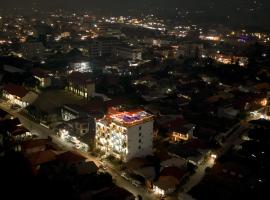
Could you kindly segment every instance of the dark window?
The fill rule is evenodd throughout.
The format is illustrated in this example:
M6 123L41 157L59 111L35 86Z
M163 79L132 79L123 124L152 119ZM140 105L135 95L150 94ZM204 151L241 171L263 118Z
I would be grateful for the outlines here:
M141 130L141 126L139 126L139 130Z
M139 133L140 138L142 135L142 133Z
M139 146L138 149L141 149L141 146Z
M141 139L139 139L139 143L141 143Z

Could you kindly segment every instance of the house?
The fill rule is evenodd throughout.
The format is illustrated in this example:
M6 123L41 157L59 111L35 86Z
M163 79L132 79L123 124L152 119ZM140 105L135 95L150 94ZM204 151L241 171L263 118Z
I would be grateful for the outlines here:
M90 162L84 162L76 163L75 166L77 172L80 176L81 175L96 173L98 171L98 167L96 165L93 161L88 161Z
M176 189L176 188L186 175L186 171L177 167L166 167L160 172L160 176L158 180L155 183L154 181L153 188L154 192L159 195L162 196L169 194L175 191Z
M15 141L21 141L27 138L27 137L32 135L29 130L24 127L20 126L18 127L16 127L12 132L11 130L10 134Z
M18 145L16 148L17 151L21 151L25 154L30 154L35 153L41 151L45 151L47 148L47 144L48 146L49 140L47 139L37 139L33 140L25 141Z
M50 162L57 159L57 155L58 153L52 150L43 150L45 151L41 151L35 152L31 154L27 155L27 157L31 164L34 171L38 170L40 167L40 165Z
M65 163L65 165L71 165L79 163L81 163L85 162L86 158L80 154L74 151L67 151L63 153L62 153L57 156L57 160L59 160L61 162Z
M153 189L154 193L160 196L165 196L165 195L173 193L176 189L176 188L179 183L177 179L171 176L160 176L158 180L159 181L154 182L153 187Z
M95 91L95 83L88 77L88 73L72 72L74 73L69 74L67 78L68 80L68 84L67 89L75 94L76 94L83 97L84 98L88 99L92 97L92 96Z
M183 120L176 119L176 120L171 123L170 124L170 135L171 141L176 142L182 141L186 141L194 138L193 133L195 129L195 125L193 124L183 122Z
M10 101L11 104L15 104L20 106L23 108L34 102L37 98L38 96L35 92L27 90L22 86L11 83L7 83L9 84L4 85L3 90L3 96Z

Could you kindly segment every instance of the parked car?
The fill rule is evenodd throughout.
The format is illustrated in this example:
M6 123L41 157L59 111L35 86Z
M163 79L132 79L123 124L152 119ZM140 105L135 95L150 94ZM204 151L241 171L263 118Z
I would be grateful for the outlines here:
M121 174L121 178L122 177L127 180L130 181L128 180L132 180L131 179L126 172L122 172Z
M12 104L11 107L11 109L16 110L21 108L22 107L16 104Z
M132 184L137 187L139 187L141 184L142 183L136 180L132 180Z

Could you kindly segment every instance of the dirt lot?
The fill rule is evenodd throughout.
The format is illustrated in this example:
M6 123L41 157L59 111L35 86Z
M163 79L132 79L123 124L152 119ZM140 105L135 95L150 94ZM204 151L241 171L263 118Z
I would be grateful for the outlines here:
M34 105L40 109L47 112L48 113L55 112L57 108L58 108L65 104L82 104L86 103L86 100L79 96L73 94L73 93L63 90L49 90L44 92L40 94Z

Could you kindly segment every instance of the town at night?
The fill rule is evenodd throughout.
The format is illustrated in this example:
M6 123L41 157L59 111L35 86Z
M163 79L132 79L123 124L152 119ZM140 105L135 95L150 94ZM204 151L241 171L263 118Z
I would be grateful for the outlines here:
M55 200L252 200L267 200L270 178L270 2L266 0L122 0L0 0L0 174L1 186L0 199Z

